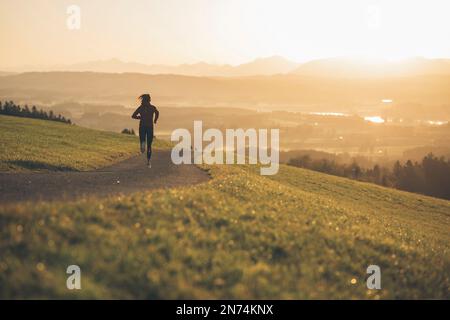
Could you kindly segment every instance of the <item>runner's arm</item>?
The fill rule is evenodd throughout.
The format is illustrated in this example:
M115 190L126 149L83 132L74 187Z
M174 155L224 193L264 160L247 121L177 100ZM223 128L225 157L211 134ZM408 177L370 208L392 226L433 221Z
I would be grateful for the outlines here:
M156 124L159 117L159 112L157 108L155 106L155 116L154 123Z
M141 119L140 112L140 107L138 107L134 112L132 115L132 118L135 119Z

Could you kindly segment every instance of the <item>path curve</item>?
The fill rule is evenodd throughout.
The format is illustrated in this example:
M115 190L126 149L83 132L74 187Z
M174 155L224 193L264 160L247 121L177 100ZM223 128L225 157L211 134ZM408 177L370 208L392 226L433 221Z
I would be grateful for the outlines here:
M169 151L155 150L152 159L152 168L147 168L145 156L141 155L133 157L118 163L94 171L74 172L54 172L0 173L0 204L15 203L24 201L55 200L72 200L86 196L104 196L122 193L127 194L140 191L197 184L209 180L208 174L193 165L174 165L171 160Z

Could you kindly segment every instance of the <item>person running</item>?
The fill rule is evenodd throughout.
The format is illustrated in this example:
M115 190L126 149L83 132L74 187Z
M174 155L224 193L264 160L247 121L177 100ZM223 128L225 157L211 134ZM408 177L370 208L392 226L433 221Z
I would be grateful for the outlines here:
M141 101L141 105L136 109L132 115L133 119L140 119L139 129L139 133L140 145L141 153L144 153L146 145L147 143L147 166L151 169L151 162L153 135L153 124L156 124L159 117L159 112L155 106L151 104L151 98L150 94L142 94L139 98Z

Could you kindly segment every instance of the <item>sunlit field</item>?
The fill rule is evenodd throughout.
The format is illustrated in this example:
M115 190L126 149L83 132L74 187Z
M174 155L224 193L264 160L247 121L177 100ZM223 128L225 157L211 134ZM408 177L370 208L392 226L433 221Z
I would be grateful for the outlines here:
M278 175L271 178L260 176L257 166L205 166L213 180L196 186L101 199L94 198L72 203L6 206L0 208L1 239L0 264L0 297L5 298L270 298L276 299L353 298L373 299L388 298L448 298L450 261L448 253L450 218L450 202L412 194L286 166L282 166ZM67 265L79 264L83 277L83 290L69 291L65 287ZM373 263L379 265L383 272L382 289L375 292L366 288L366 268Z
M1 49L0 68L0 300L146 300L146 312L181 317L213 318L216 314L288 317L284 314L306 314L307 305L296 300L450 300L450 18L450 1L296 0L169 0L22 1L0 0ZM313 303L314 313L342 307L333 301L331 308ZM364 311L382 314L378 303ZM15 312L38 309L13 306ZM136 306L124 310L128 318Z

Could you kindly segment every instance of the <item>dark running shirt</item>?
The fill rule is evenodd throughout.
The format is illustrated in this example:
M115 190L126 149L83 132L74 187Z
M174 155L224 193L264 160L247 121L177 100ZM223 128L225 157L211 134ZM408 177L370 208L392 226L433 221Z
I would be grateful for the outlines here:
M159 116L159 112L156 107L150 104L151 105L142 105L138 107L135 111L132 116L132 118L136 119L140 119L140 127L153 127L153 121L155 121L156 122Z

